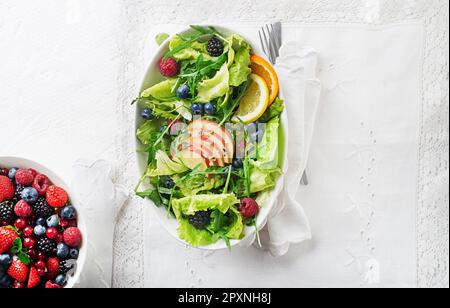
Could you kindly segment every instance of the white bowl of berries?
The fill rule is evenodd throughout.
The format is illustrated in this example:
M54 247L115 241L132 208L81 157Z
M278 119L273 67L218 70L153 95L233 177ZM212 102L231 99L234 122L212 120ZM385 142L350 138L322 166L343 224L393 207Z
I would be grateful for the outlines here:
M0 288L72 288L78 280L86 258L87 236L82 214L77 206L76 198L62 179L52 171L40 164L27 159L15 157L0 157Z

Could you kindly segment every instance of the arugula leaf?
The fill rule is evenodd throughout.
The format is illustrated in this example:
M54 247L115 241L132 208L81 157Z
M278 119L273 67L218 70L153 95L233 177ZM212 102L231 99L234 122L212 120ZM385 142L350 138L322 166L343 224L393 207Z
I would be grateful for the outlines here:
M285 108L283 99L277 98L270 107L270 108L266 110L259 120L260 122L265 123L269 122L270 121L276 117L280 116L284 109Z

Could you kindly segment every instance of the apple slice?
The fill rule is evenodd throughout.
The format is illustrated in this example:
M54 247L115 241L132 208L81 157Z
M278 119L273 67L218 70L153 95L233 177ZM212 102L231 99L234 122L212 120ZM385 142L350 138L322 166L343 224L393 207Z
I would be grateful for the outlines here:
M205 170L210 167L210 161L204 155L201 148L188 147L176 153L176 157L187 167L191 169L194 169L199 166L200 170Z

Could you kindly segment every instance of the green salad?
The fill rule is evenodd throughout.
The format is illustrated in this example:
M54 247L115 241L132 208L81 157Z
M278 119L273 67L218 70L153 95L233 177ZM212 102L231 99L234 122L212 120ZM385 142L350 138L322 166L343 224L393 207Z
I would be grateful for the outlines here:
M166 209L168 218L178 220L178 236L192 246L207 246L223 239L230 248L230 240L239 240L245 236L245 226L256 226L256 219L261 207L265 204L278 179L282 175L280 158L280 117L284 107L283 101L278 98L278 80L272 67L260 57L253 54L251 45L238 34L225 35L212 27L191 26L191 30L173 37L168 44L169 48L159 64L162 81L144 90L134 102L138 105L142 121L135 134L142 145L141 151L148 157L148 167L136 187L136 195L152 200L155 205ZM169 36L160 34L157 39L161 42ZM143 183L151 189L141 189Z

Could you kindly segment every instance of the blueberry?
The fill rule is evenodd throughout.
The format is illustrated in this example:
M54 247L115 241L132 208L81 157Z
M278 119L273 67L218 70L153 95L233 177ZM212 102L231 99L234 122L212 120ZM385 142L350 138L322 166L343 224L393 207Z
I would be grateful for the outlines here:
M59 220L58 215L54 214L56 215L53 215L48 218L47 217L46 223L48 227L53 227L55 228L59 226Z
M22 199L28 203L34 204L35 203L36 203L38 197L38 193L35 188L29 187L27 187L22 191L21 195Z
M148 108L145 108L141 110L141 114L142 118L146 119L144 120L149 120L153 119L153 112L152 110Z
M4 272L0 270L0 289L6 289L11 287L12 283L12 281L10 277Z
M71 248L69 252L69 257L72 259L78 259L79 254L79 250L76 248Z
M45 226L46 224L46 220L43 218L38 218L36 221L36 225L38 225Z
M55 281L58 285L63 286L67 283L67 279L66 276L61 274L56 277Z
M236 158L234 159L232 164L234 168L238 169L243 168L243 160L240 158Z
M5 268L10 265L12 260L11 255L6 253L7 254L1 254L0 257L0 266L4 268Z
M177 93L177 97L181 99L186 99L190 98L190 90L189 86L185 85L182 85L178 88Z
M12 180L16 179L15 178L16 173L18 169L19 168L14 167L10 169L8 175L8 177Z
M38 225L36 226L35 226L34 230L34 234L38 237L42 237L46 235L46 228L42 225Z
M61 217L64 219L72 220L76 218L77 216L75 208L71 205L68 205L62 209L61 213Z
M69 254L69 248L66 244L62 243L59 243L57 246L57 255L59 259L66 259Z
M207 103L206 105L205 103L204 110L207 115L213 115L215 114L217 110L216 105L211 103Z
M191 111L193 115L202 115L204 110L203 109L203 105L196 103L191 106Z
M165 188L172 189L175 185L174 181L170 178L167 178L163 181L163 185Z

